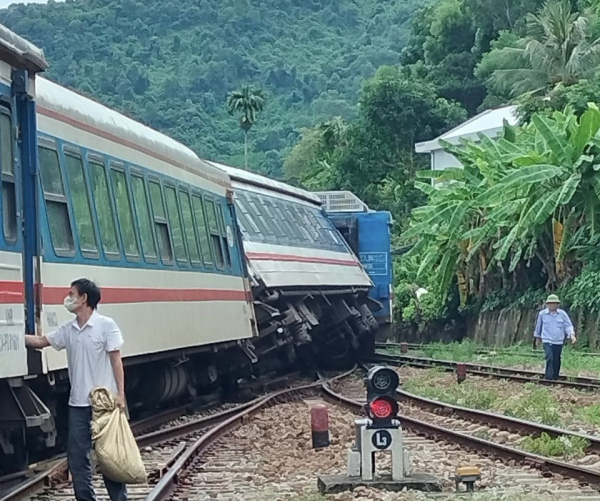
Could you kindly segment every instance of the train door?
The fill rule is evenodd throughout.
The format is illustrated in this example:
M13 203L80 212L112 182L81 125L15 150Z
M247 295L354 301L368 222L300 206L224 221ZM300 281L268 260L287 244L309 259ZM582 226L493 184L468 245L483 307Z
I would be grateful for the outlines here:
M21 166L20 157L15 138L15 132L18 124L10 87L3 79L4 75L0 74L0 170L1 174L0 207L2 218L2 231L0 231L0 377L7 378L27 375L27 356L23 338L25 327L25 315L23 281L23 236L19 229L21 225L22 215L19 209L21 202L20 189L22 185L20 177Z
M39 426L50 413L28 387L25 377L39 365L40 355L31 357L24 344L24 333L35 331L34 271L37 248L35 193L36 165L35 141L34 75L47 67L42 51L0 25L0 211L2 226L0 233L0 406L0 471L22 468L27 462L26 432L32 427Z

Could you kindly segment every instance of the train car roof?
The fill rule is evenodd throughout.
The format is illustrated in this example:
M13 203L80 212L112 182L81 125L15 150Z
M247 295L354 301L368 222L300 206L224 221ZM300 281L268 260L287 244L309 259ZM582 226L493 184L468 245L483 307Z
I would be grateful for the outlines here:
M220 185L231 187L229 176L222 170L199 158L192 150L173 139L93 100L44 78L39 78L36 82L36 96L38 112L110 140L114 141L175 166L210 180Z
M24 39L0 23L0 59L4 60L15 67L22 67L35 72L44 71L48 66L43 50Z
M222 170L230 176L231 180L250 185L256 186L264 189L281 193L307 201L315 204L321 206L322 202L320 198L311 192L280 182L258 174L211 161L213 165Z

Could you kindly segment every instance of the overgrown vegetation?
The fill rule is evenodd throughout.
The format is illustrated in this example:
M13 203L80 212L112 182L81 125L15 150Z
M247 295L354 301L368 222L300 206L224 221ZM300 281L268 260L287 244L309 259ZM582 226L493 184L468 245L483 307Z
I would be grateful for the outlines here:
M529 452L548 457L560 457L567 460L583 456L586 449L590 446L589 441L579 437L572 437L562 436L554 438L550 437L547 433L542 433L541 437L528 437L521 443L521 447Z
M596 404L586 405L581 402L585 400L584 395L577 396L578 391L574 390L567 397L561 396L549 389L532 383L522 384L514 383L509 387L499 381L495 385L490 379L490 384L483 385L478 378L469 378L461 384L456 383L455 376L434 368L424 371L418 376L413 376L403 382L403 390L438 401L460 406L497 412L525 420L556 426L571 427L576 422L578 427L582 425L594 427L600 423L600 406Z
M508 347L492 349L469 340L460 342L450 343L430 343L422 346L415 354L432 358L464 362L477 362L489 365L506 366L516 366L524 368L541 370L544 366L544 354L542 349L533 350L531 344L516 344ZM562 362L562 372L567 374L576 375L581 372L588 372L592 373L598 371L598 360L596 354L577 349L567 345L563 351ZM389 349L393 352L399 350Z

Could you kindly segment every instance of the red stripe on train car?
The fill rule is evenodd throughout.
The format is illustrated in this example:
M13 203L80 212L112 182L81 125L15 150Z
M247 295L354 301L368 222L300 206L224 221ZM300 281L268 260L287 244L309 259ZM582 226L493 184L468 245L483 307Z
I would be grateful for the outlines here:
M359 266L358 262L354 260L335 258L329 258L315 257L291 255L284 254L251 252L246 252L246 256L250 259L257 260L282 261L291 262L298 262L324 264L332 264L346 266Z
M102 287L102 304L142 303L155 302L197 302L220 301L246 301L252 299L247 291L241 290L188 289L128 288ZM22 303L24 299L22 282L0 281L0 304ZM68 287L48 287L38 284L36 289L43 304L53 305L62 304L68 292Z

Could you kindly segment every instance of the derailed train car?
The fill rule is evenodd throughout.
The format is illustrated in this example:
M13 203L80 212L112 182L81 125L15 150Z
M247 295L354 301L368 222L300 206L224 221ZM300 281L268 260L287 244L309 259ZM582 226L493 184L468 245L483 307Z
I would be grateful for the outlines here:
M233 185L228 169L203 161L185 146L102 105L36 75L46 67L42 51L0 26L0 164L2 174L0 252L0 431L0 472L23 468L31 452L47 450L60 441L68 389L65 353L25 350L23 333L45 334L71 318L62 305L70 281L85 275L102 286L101 311L115 319L123 331L127 394L130 410L161 406L262 371L285 367L300 356L309 365L317 356L332 362L347 362L358 347L371 345L376 322L370 314L368 292L372 283L352 252L320 209L317 197L282 184L239 176ZM243 202L234 204L235 189Z
M371 349L378 323L372 312L381 308L381 304L371 299L369 293L373 283L349 245L323 211L319 197L314 194L250 172L213 163L230 175L233 184L236 210L253 287L255 313L260 333L271 337L274 341L297 347L304 345L310 346L308 353L312 360L317 358L329 364L343 365L358 352ZM301 351L296 349L289 354Z

